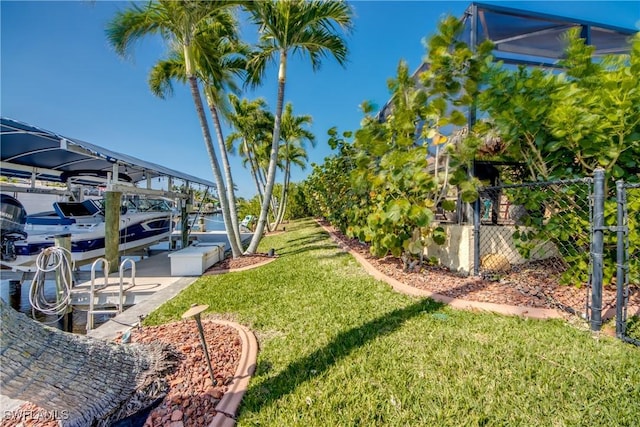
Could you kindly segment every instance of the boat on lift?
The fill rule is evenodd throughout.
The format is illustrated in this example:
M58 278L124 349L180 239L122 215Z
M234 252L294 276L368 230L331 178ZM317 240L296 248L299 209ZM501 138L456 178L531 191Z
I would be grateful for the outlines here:
M77 265L85 264L105 255L105 221L104 204L102 199L87 199L83 201L54 202L52 211L28 215L19 201L3 193L2 198L2 248L0 264L15 271L35 271L35 261L44 248L54 246L56 237L65 234L70 235L72 260ZM171 233L173 211L170 203L163 199L147 199L137 197L124 199L121 209L119 252L123 253L150 246L168 238Z

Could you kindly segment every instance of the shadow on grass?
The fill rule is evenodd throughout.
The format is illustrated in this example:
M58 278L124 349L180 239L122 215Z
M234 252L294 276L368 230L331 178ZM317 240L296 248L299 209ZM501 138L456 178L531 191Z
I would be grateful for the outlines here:
M336 246L334 242L329 243L329 235L323 231L319 231L309 235L287 241L283 246L276 248L276 252L282 255L293 255L314 250L331 249L336 249ZM317 244L321 242L326 242L323 244Z
M336 249L335 244L322 244L324 245L316 244L307 244L296 249L292 249L288 246L284 246L276 249L276 253L280 255L293 255L301 253L314 251L321 250Z
M287 241L291 244L304 244L304 242L311 241L317 241L323 239L327 239L329 238L329 234L323 230L320 230L305 236L293 239Z
M376 338L388 335L399 329L406 321L423 313L433 312L440 309L445 305L429 299L423 299L404 308L398 309L372 320L360 326L342 332L325 346L302 358L292 363L277 375L267 379L263 382L250 388L249 393L254 395L255 399L249 399L255 403L255 407L248 403L247 410L258 411L263 407L294 391L297 387L313 378L321 375L342 359L357 349Z
M317 255L316 258L319 259L335 259L344 257L351 254L348 253L350 252L343 251L339 251L332 254L324 255Z

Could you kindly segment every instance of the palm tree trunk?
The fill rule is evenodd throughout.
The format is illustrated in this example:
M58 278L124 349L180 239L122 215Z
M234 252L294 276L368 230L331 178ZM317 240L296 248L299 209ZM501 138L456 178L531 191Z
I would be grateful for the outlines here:
M243 142L245 148L245 152L250 165L251 173L255 183L258 196L261 204L263 199L263 193L264 187L260 181L259 172L259 167L255 162L253 153L250 151L249 146L245 139Z
M285 166L283 185L281 196L281 201L278 207L278 212L276 216L274 229L277 229L283 219L286 207L288 195L288 190L290 178L290 162L287 155Z
M272 143L265 192L260 214L253 237L246 252L248 254L254 254L263 235L266 223L275 180L280 136L281 121L283 109L286 77L287 54L286 50L280 50L280 62L278 78L278 91Z
M208 103L213 121L221 155L223 167L225 172L227 194L229 209L233 231L233 234L228 233L230 241L233 237L234 238L238 247L242 249L242 242L240 238L238 217L237 212L233 181L223 136L217 109L211 99L207 96Z
M136 344L122 345L63 332L43 325L12 309L4 300L0 299L0 315L1 319L0 340L1 348L0 355L2 394L10 398L28 401L63 418L62 425L70 426L109 425L147 406L167 390L166 384L162 385L162 379L176 363L178 357L166 346L159 344L145 346ZM139 399L142 404L126 410L127 405ZM158 385L160 392L148 393L152 388L158 390Z
M263 168L259 167L259 174L260 180L262 184L262 196L261 203L265 203L264 200L265 200L264 195L266 192L266 180L265 176L266 174ZM267 220L265 225L267 229L267 231L271 231L271 227L270 222L268 217L269 213L275 212L276 208L275 200L274 201L273 194L269 201L269 209L267 213Z
M244 142L245 146L245 152L250 163L252 175L257 189L257 193L259 201L261 206L264 201L264 190L265 192L264 174L262 169L259 164L258 160L255 158L255 154L249 150L249 147L245 140ZM271 229L267 221L267 231L271 231Z
M242 252L233 233L234 231L230 216L229 205L227 198L227 194L216 154L213 145L209 128L204 111L204 107L202 102L196 76L191 75L188 79L197 114L200 121L203 135L210 160L213 173L218 190L218 195L221 207L226 231L228 233L233 259L241 256Z

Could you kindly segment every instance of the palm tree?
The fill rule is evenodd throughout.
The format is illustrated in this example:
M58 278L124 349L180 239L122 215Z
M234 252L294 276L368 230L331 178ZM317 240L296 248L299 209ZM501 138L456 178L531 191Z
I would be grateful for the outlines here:
M270 140L272 136L273 116L266 108L266 101L262 97L252 101L245 99L240 100L237 96L230 94L229 98L232 112L227 116L236 131L229 134L226 141L227 150L232 154L236 152L235 144L238 143L237 151L244 160L244 165L248 164L255 184L258 196L261 201L264 193L266 169L263 165L268 165L268 147L265 151L265 141ZM267 162L263 161L267 152Z
M315 137L305 126L312 124L312 117L308 115L294 116L293 111L293 107L291 103L287 103L283 114L281 128L281 138L283 145L280 151L283 155L281 157L284 164L282 166L284 173L282 190L274 227L275 229L279 225L284 217L288 195L292 163L304 169L308 157L304 147L305 141L309 141L315 148Z
M265 227L275 179L280 139L280 131L284 100L288 54L291 52L309 56L313 70L319 69L323 57L331 55L343 66L346 60L347 52L346 42L337 30L349 31L352 26L352 9L345 1L301 0L280 1L274 0L263 0L249 3L245 6L255 24L259 27L260 35L257 49L249 59L250 74L250 82L256 84L261 80L268 63L278 57L279 62L278 81L278 91L270 156L267 175L265 192L260 214L252 240L246 252L255 253Z
M206 28L196 36L203 41L197 44L203 49L195 52L197 69L200 80L203 84L208 106L210 111L216 134L226 182L226 188L233 233L229 233L229 238L235 238L238 249L242 247L239 230L233 179L226 149L220 121L220 111L225 117L230 113L224 93L228 90L232 92L238 91L234 78L243 74L246 68L245 54L248 53L247 46L238 40L220 31L226 29L219 26ZM186 84L185 62L182 52L174 51L168 59L159 61L152 69L149 76L149 84L152 91L155 95L163 99L174 91L171 82L172 78ZM241 255L239 250L233 257Z
M237 32L237 24L228 12L229 8L233 6L234 2L208 2L192 0L175 1L171 0L160 0L139 5L134 3L124 11L118 12L107 28L107 36L109 41L119 55L124 57L139 38L148 35L159 34L172 46L182 51L186 79L189 85L201 127L218 191L225 225L234 257L240 256L241 251L237 243L236 231L232 223L228 195L213 144L209 127L205 114L198 81L198 56L208 51L202 39L196 36L208 26L221 26L229 37Z

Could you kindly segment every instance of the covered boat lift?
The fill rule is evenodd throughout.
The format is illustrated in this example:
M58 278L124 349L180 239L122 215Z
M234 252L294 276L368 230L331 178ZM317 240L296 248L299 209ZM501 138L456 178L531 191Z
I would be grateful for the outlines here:
M122 193L128 193L166 198L181 201L182 218L186 218L187 204L190 199L189 189L195 185L215 190L215 183L203 179L83 141L66 136L9 118L0 117L0 175L9 178L20 178L30 181L30 185L24 186L3 182L0 188L3 192L21 192L51 194L68 194L72 183L81 186L106 185L107 210L105 214L106 230L111 230L111 238L106 241L106 255L110 265L117 266L118 249L119 233L119 201ZM153 178L162 178L167 180L167 189L152 189ZM45 181L50 183L67 184L64 188L36 186L37 181ZM178 181L182 181L185 192L174 191L174 184Z
M96 185L103 182L111 173L110 186L112 191L122 190L129 191L134 188L141 193L167 197L184 197L184 194L171 191L173 181L180 180L187 186L195 184L214 189L214 183L194 176L173 170L163 166L104 148L91 143L66 136L9 118L2 117L0 131L0 175L15 178L29 179L33 184L30 191L36 192L35 181L39 180L57 183L66 183L71 177L75 183L82 185ZM152 178L165 178L169 181L168 190L152 190L151 183ZM134 184L146 181L145 187L140 187Z

